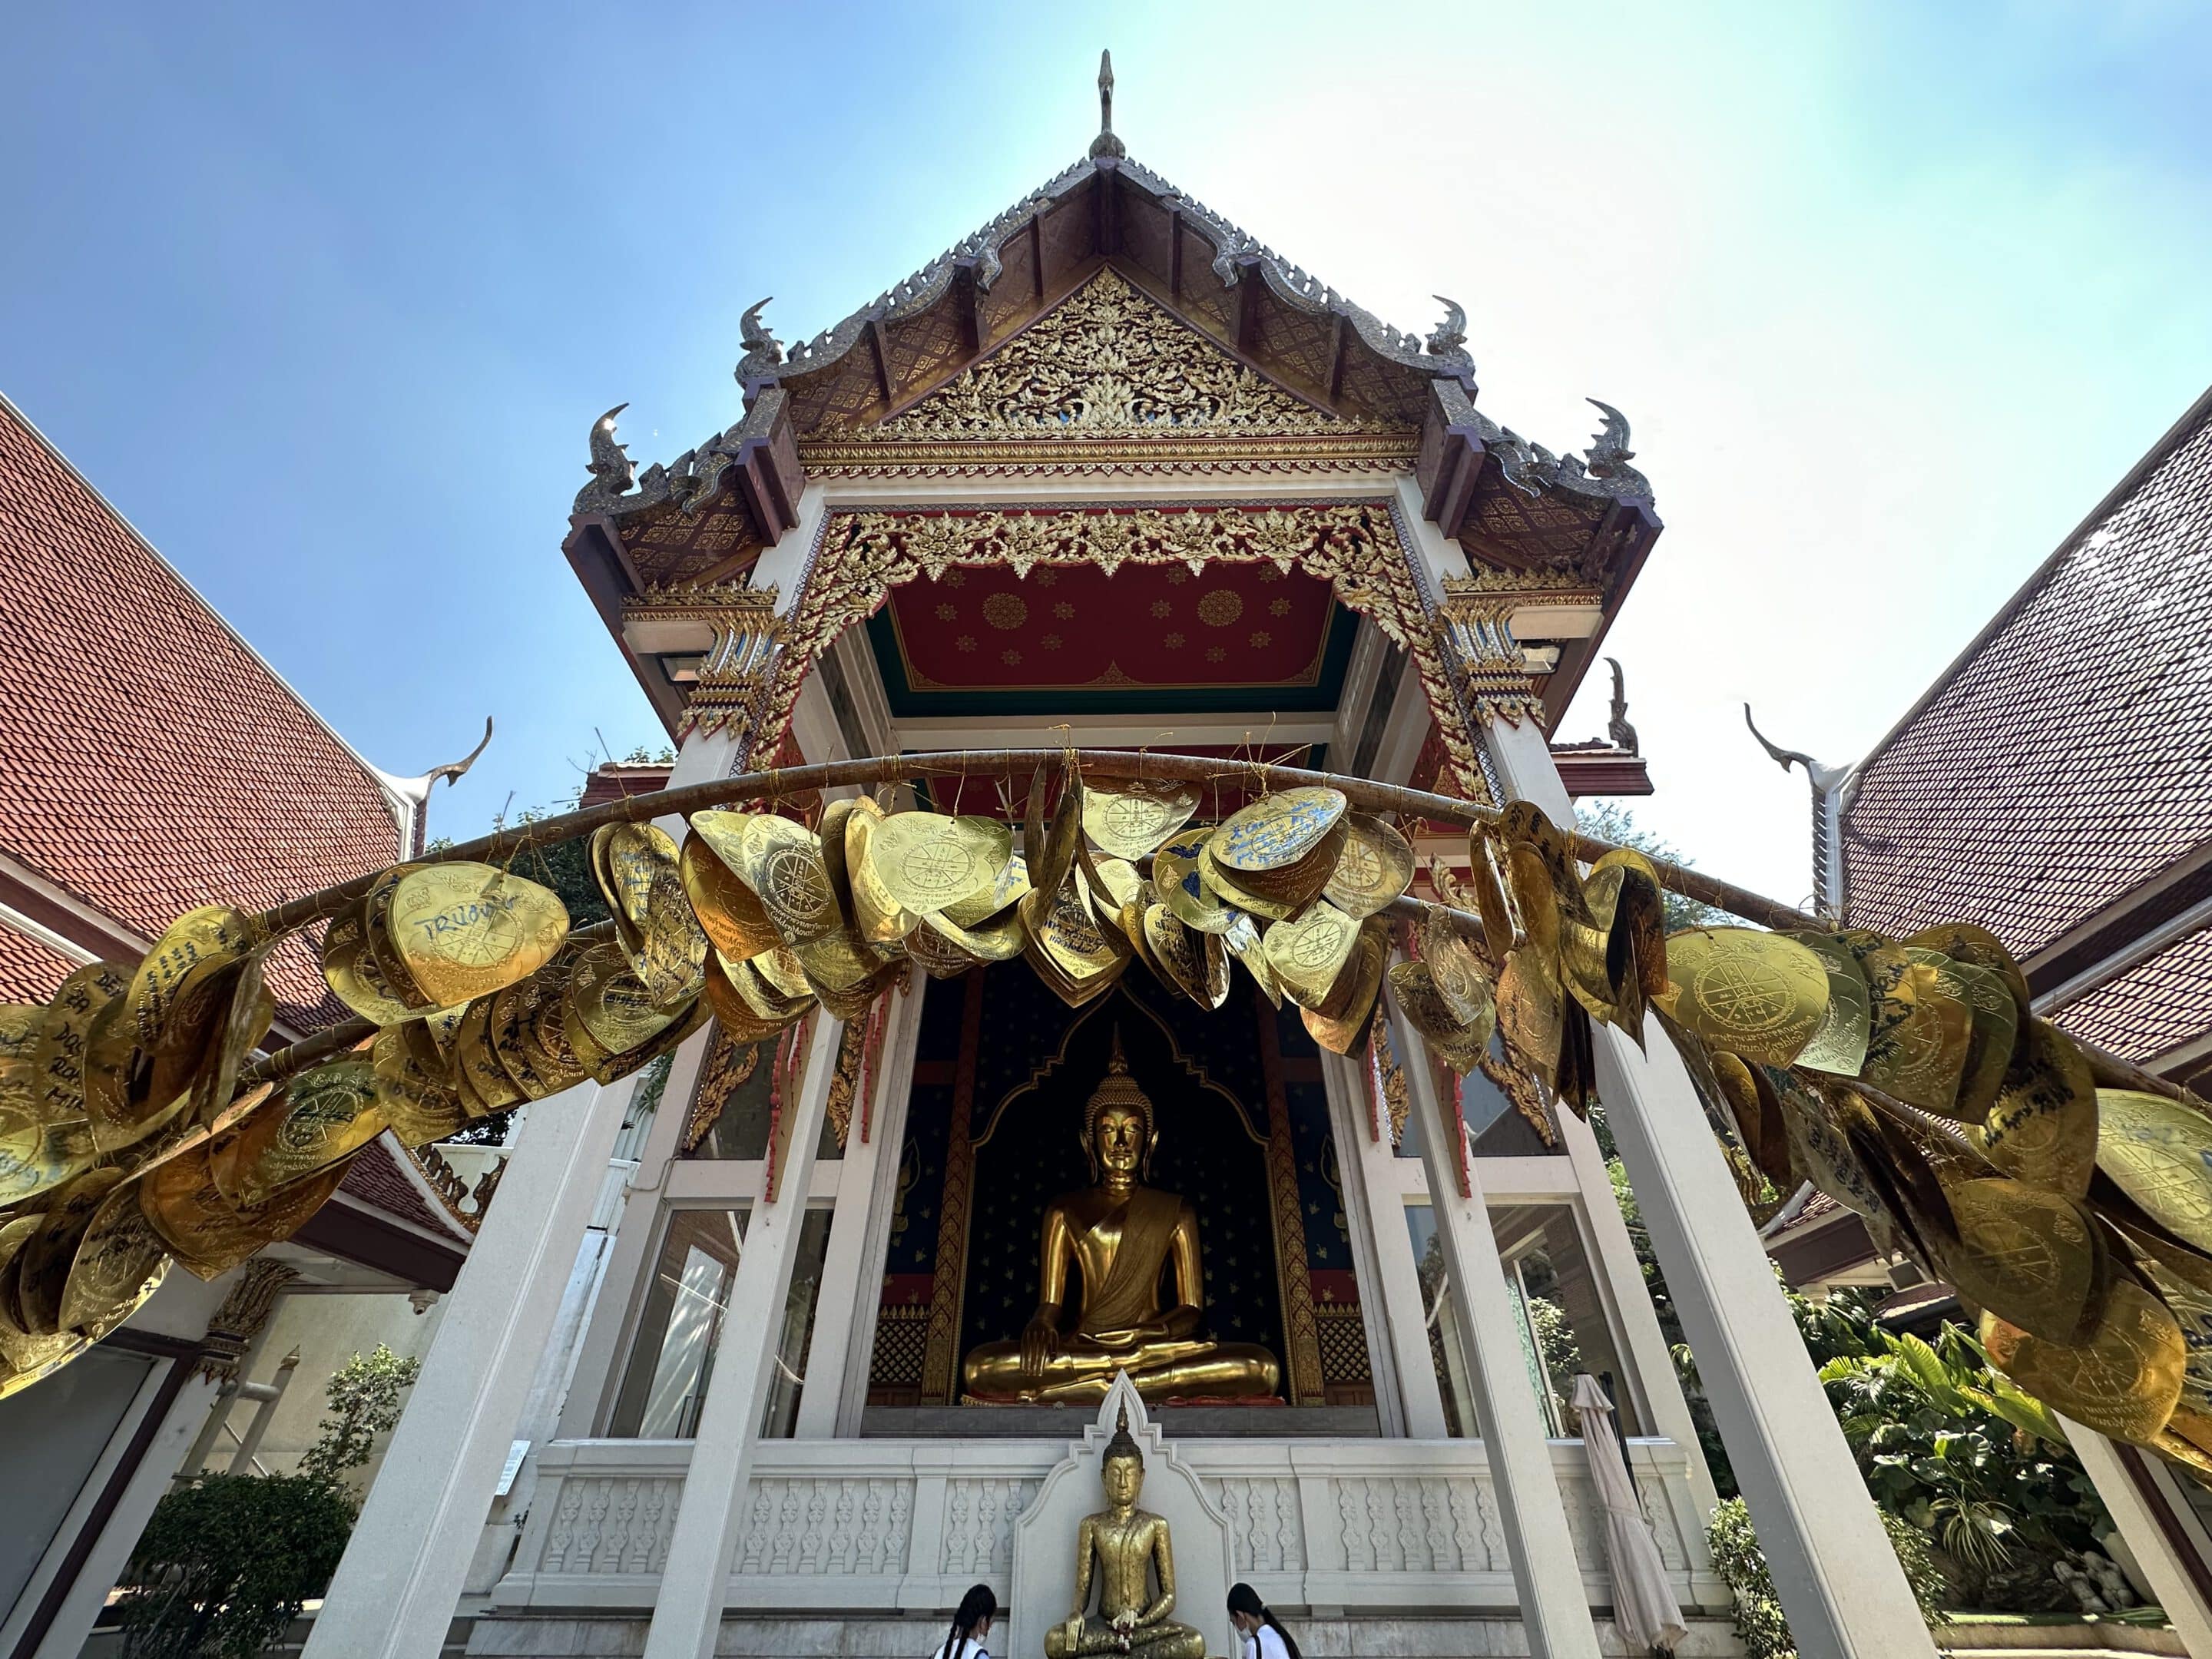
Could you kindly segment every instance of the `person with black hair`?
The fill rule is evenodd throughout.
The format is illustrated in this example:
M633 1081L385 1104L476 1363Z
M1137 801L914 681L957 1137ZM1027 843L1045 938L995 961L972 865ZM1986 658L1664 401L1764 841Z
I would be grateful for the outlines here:
M988 1584L977 1583L965 1593L953 1618L951 1630L944 1644L937 1650L933 1659L992 1659L983 1644L1000 1610L994 1591Z
M1243 1659L1301 1659L1300 1650L1290 1633L1249 1583L1239 1582L1231 1588L1226 1602L1232 1623L1242 1636Z

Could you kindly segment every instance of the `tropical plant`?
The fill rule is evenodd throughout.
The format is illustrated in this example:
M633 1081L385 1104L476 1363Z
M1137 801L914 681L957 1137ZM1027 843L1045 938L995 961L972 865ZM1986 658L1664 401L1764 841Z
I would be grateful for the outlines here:
M126 1566L118 1607L127 1659L246 1659L264 1650L327 1583L343 1552L355 1518L352 1505L333 1482L320 1477L209 1474L167 1494L158 1504Z
M1825 1308L1800 1312L1809 1345L1829 1350L1819 1374L1869 1488L1880 1506L1925 1532L1960 1604L2032 1611L2066 1606L2068 1597L2049 1570L2060 1559L2090 1548L2112 1530L2109 1519L2051 1413L1990 1369L1978 1343L1959 1327L1947 1325L1935 1343L1880 1328L1863 1297L1838 1296Z
M1794 1641L1744 1501L1737 1497L1721 1503L1708 1525L1707 1541L1715 1568L1733 1593L1733 1626L1749 1659L1796 1659ZM1899 1516L1883 1510L1881 1517L1924 1623L1932 1627L1946 1620L1941 1606L1947 1583L1932 1561L1925 1534Z
M374 1455L375 1437L396 1426L401 1413L401 1395L417 1379L420 1360L399 1356L380 1342L368 1355L357 1353L334 1374L325 1389L329 1408L320 1425L318 1439L301 1458L300 1473L336 1484L346 1472L365 1466Z

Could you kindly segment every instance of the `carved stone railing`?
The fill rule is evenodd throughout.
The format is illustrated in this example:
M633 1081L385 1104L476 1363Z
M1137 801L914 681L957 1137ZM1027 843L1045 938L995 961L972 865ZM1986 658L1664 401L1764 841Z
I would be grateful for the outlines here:
M1434 1608L1512 1608L1515 1596L1504 1528L1480 1442L1212 1440L1179 1444L1230 1523L1236 1571L1272 1603L1376 1613ZM732 1607L860 1612L952 1605L979 1578L1007 1588L1014 1522L1066 1448L1065 1441L861 1441L765 1442L757 1449L726 1598ZM626 1609L652 1606L683 1489L689 1442L558 1441L543 1449L527 1522L512 1566L490 1598L501 1609ZM1676 1595L1686 1607L1724 1607L1727 1593L1711 1567L1681 1449L1667 1441L1630 1440L1626 1455ZM1553 1442L1552 1451L1592 1604L1609 1603L1602 1518L1580 1442Z

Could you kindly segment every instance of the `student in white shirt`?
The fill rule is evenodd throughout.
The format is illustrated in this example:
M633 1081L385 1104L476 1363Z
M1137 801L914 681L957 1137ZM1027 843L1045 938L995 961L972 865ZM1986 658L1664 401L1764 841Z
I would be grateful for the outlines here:
M1243 1659L1302 1659L1295 1640L1249 1585L1240 1582L1231 1587L1226 1602L1233 1624L1242 1637Z
M994 1593L988 1584L977 1583L964 1595L955 1614L946 1641L936 1650L933 1659L992 1659L983 1645L999 1611Z

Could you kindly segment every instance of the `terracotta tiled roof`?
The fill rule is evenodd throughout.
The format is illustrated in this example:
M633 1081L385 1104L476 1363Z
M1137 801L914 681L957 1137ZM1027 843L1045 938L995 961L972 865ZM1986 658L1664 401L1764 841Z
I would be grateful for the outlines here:
M78 963L38 940L0 924L0 1001L22 1003L46 1002Z
M347 1171L340 1190L394 1217L438 1235L468 1243L469 1236L464 1229L426 1200L417 1182L399 1166L404 1156L386 1137L381 1135L364 1147Z
M2212 1030L2212 928L2190 936L2065 1006L2054 1018L2069 1033L2140 1062L2153 1062L2157 1057Z
M1851 921L1898 932L1952 918L1984 922L2024 957L2212 837L2212 395L2209 395L2020 593L1858 771L1844 841Z
M377 780L348 748L2 398L0 401L0 562L7 584L7 625L0 630L0 848L138 933L151 936L181 910L219 899L251 910L394 860L399 831ZM270 985L289 1019L311 1020L325 994L308 951L296 945L271 959Z

